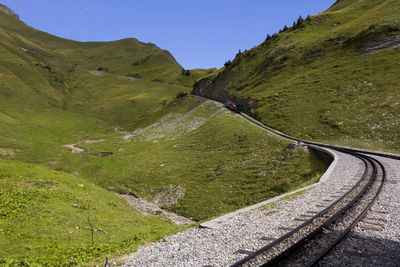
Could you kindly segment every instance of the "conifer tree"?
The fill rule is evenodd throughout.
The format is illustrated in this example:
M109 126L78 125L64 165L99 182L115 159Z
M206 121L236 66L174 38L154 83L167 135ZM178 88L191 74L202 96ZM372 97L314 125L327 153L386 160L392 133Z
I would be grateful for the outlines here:
M303 27L304 25L304 18L303 20L302 16L299 16L298 20L297 21L297 25L296 25L299 29L299 27Z

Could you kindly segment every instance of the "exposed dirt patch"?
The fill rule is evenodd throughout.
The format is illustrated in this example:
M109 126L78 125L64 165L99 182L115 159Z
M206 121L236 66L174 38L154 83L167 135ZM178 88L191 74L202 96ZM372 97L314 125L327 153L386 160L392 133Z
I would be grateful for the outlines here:
M2 148L0 148L0 155L8 157L13 157L15 154L14 150L10 149Z
M195 222L182 216L180 216L174 213L168 212L162 209L157 205L153 203L148 202L142 199L134 197L135 196L124 194L117 194L121 197L127 201L127 203L135 208L142 214L146 216L149 215L155 215L162 216L166 218L172 222L178 225L184 225L191 224L195 223Z
M171 186L164 188L161 192L157 193L153 200L154 203L163 208L168 208L174 205L178 202L179 199L183 197L185 193L185 189L182 187L178 185L179 186L175 186L169 185Z
M129 80L127 81L132 80L136 80L137 78L126 76L117 76L116 79L119 80Z
M113 152L100 152L98 155L98 157L105 157L109 156L113 154Z
M76 147L74 146L77 144L69 144L65 145L62 146L69 148L70 148L72 153L76 153L78 154L84 151L84 149Z
M103 142L106 140L104 139L99 139L95 140L82 140L78 142L80 143L91 144Z
M90 74L94 76L103 76L104 74L104 72L103 71L93 70L88 72L90 73Z

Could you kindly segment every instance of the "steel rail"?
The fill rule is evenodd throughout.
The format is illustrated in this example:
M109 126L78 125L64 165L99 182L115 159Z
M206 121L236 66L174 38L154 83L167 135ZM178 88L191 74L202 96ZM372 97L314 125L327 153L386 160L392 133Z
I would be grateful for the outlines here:
M308 236L316 235L322 232L323 226L333 222L345 209L349 210L354 203L362 198L362 196L366 194L367 190L372 187L372 183L376 180L378 170L377 166L378 164L382 172L382 180L378 190L373 198L346 230L338 237L325 249L308 263L307 266L313 266L316 264L326 255L350 232L365 215L377 198L383 186L386 176L386 172L382 163L377 160L365 155L366 154L390 158L400 160L400 156L393 154L379 152L339 146L304 140L290 136L267 126L246 114L240 114L243 118L264 129L278 136L307 145L312 145L335 150L358 157L363 161L366 167L365 168L362 179L339 199L313 217L294 229L260 249L230 266L233 267L240 266L266 251L276 246L291 236L303 229L317 219L321 217L335 206L357 188L368 172L368 161L371 165L373 170L368 183L363 188L359 194L348 203L338 212L327 220L310 234L300 240L270 261L262 266L270 266L274 262L278 262L279 257L286 253L291 249L295 249L301 246L301 243L305 242ZM207 99L202 97L191 95L194 97L202 99ZM211 100L217 102L219 101Z
M256 251L244 258L234 263L229 267L235 267L240 266L245 263L249 261L255 257L271 249L289 238L303 229L307 226L312 224L316 219L321 218L325 214L334 209L337 205L341 201L352 193L360 184L363 180L367 176L369 169L367 162L363 160L365 167L364 171L362 176L356 184L349 190L337 200L309 219L294 229L288 232L272 242Z
M343 231L341 235L336 238L327 248L309 262L308 262L306 266L309 267L314 266L320 262L326 255L336 247L336 245L340 243L350 232L364 217L369 210L375 202L383 188L386 178L386 171L382 163L379 161L373 158L366 156L364 157L368 157L371 161L376 163L381 168L382 174L382 179L381 183L377 192L373 198L370 202L350 225Z
M281 260L300 248L313 238L322 233L324 228L325 228L340 217L353 206L353 204L361 198L372 184L376 176L377 171L373 164L370 163L370 161L365 159L361 156L355 155L363 161L365 165L365 169L361 179L345 194L339 199L307 221L274 241L235 263L230 267L235 267L240 266L251 261L267 252L283 242L289 240L290 237L304 229L307 226L312 224L315 219L322 217L322 215L332 210L334 211L338 203L359 187L361 182L369 178L368 182L363 186L360 192L342 207L339 206L339 210L337 211L331 216L324 221L316 225L312 230L299 240L294 243L264 264L263 266L274 266ZM369 166L367 162L372 166L372 172L369 176Z
M378 181L378 170L381 171L382 178L380 181L379 187L377 191L373 193L373 197L352 222L331 242L319 253L310 260L305 266L314 266L318 263L339 243L340 243L365 215L374 203L382 190L386 177L386 172L382 163L375 159L365 155L354 155L361 158L365 163L367 162L371 164L372 170L368 184L364 186L363 190L344 207L340 211L335 213L335 215L331 217L317 228L274 257L261 266L278 266L282 264L281 260L287 260L292 254L300 253L307 243L320 235L323 235L323 229L326 228L337 220L341 216L345 217L345 213L355 208L354 204L362 199L374 185L375 182ZM273 242L260 249L232 265L230 266L239 266L248 263L265 252L274 247L278 244L278 242ZM279 238L279 243L288 235L287 234ZM302 224L294 230L301 230L297 228L302 228ZM364 175L368 172L365 170Z
M307 243L311 242L319 237L323 233L323 229L326 228L326 229L341 216L345 218L346 212L352 209L354 204L360 200L366 193L376 180L378 171L377 168L369 158L368 156L362 157L372 165L373 171L370 177L370 181L357 196L340 211L330 218L311 233L304 237L299 241L293 245L288 248L283 252L278 255L261 266L278 266L283 265L282 261L286 260L296 254L300 253ZM323 250L323 252L317 254L310 263L310 265L314 264L320 260L328 253ZM337 243L332 242L328 247L333 248ZM346 234L343 233L339 235L343 237L337 241L340 242ZM361 216L360 214L357 218ZM309 266L309 264L306 265Z

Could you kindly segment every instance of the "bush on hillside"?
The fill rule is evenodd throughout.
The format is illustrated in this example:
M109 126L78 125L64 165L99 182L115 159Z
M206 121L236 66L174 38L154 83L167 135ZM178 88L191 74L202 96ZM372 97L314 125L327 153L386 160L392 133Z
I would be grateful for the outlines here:
M229 67L232 63L232 62L233 61L229 60L225 62L224 65L225 67Z
M179 99L184 97L188 95L188 93L183 91L181 91L176 95L176 99Z

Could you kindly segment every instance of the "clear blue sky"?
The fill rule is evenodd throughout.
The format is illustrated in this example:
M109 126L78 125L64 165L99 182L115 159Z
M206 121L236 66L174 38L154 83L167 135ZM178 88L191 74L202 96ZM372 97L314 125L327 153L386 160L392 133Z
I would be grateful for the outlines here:
M265 40L267 34L273 34L285 25L291 25L300 15L304 17L322 12L333 4L336 0L183 0L67 0L0 0L0 2L8 6L20 15L21 20L31 26L58 36L79 41L106 41L134 37L144 42L153 42L161 48L169 50L185 69L202 68L222 67L225 61L233 59L238 50L250 49Z

